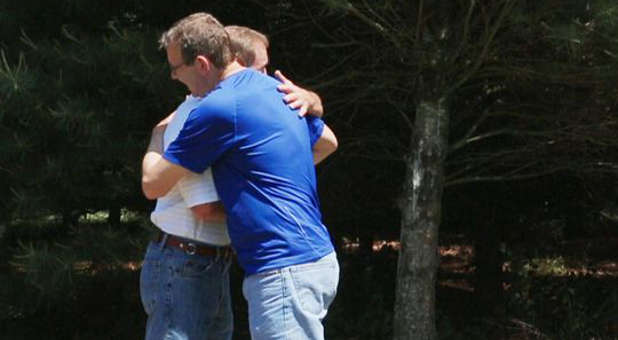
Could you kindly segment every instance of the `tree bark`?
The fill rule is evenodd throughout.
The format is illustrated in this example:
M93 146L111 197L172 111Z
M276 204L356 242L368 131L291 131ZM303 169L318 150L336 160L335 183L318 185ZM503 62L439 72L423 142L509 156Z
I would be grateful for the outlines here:
M439 262L438 251L438 233L441 217L441 202L444 180L444 162L447 150L449 118L445 98L440 99L420 102L417 108L411 144L411 153L406 159L406 177L403 185L401 235L401 247L398 264L396 296L394 316L394 339L399 340L421 339L426 340L438 339L435 324L435 281Z

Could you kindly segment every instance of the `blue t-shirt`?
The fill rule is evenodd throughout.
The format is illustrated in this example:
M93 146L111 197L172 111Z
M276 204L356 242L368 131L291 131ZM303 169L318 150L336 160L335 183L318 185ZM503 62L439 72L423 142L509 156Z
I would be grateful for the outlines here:
M200 174L211 165L217 190L226 210L229 235L239 260L247 275L316 260L334 251L327 228L322 224L316 185L316 178L311 149L314 142L320 137L324 124L320 119L300 117L283 102L283 94L276 89L280 82L253 70L247 69L230 76L218 84L189 116L177 139L169 146L164 155L167 160Z

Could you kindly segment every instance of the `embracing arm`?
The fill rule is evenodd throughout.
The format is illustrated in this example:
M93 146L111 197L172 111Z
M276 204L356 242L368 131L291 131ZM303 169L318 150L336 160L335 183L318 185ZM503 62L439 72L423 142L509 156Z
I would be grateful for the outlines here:
M186 204L191 210L196 219L207 222L222 223L226 221L226 216L224 208L216 191L211 169L209 168L200 174L192 173L184 177L178 182L177 186L182 197Z
M326 125L324 125L323 131L319 139L315 143L312 149L314 161L315 166L316 165L326 158L336 150L338 146L338 142L336 137L333 131Z
M273 74L283 83L278 86L279 91L285 93L284 100L289 107L293 109L299 109L299 115L304 116L308 114L319 118L323 116L324 111L321 99L316 93L302 88L296 85L284 76L281 71L278 70ZM315 143L312 149L314 160L314 164L318 164L336 150L338 146L338 142L336 136L328 126L324 125L324 128L320 137Z
M316 93L302 88L296 85L282 74L278 69L274 75L283 83L278 86L279 91L285 93L284 100L289 107L293 109L299 109L299 115L302 116L308 114L319 118L323 116L324 111L321 99ZM325 124L322 133L313 146L312 151L313 152L314 164L318 164L336 150L338 146L338 141L333 131Z
M191 172L184 168L170 162L163 158L163 135L166 124L159 123L153 130L150 142L146 153L142 162L142 189L145 196L149 199L155 199L163 196L183 177Z

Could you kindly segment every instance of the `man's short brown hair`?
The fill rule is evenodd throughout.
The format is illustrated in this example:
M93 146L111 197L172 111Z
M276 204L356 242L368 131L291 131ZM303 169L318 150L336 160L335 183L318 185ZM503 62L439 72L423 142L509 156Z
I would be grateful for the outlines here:
M243 66L250 67L255 62L255 43L263 43L266 49L269 47L269 40L265 35L247 27L230 25L232 26L226 26L225 29L229 35L231 42L232 51L235 57Z
M170 29L163 33L159 41L161 48L166 49L169 45L174 43L179 45L182 57L185 64L190 65L194 63L196 56L201 55L206 56L213 64L217 68L223 68L232 62L232 55L229 37L223 26L215 17L208 13L202 12L198 12L190 15L177 21Z

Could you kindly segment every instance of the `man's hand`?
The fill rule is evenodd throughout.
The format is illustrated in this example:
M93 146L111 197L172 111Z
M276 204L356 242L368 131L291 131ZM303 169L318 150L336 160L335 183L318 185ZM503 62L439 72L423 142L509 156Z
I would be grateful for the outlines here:
M320 97L315 93L304 89L296 85L282 74L278 69L274 74L282 83L278 87L278 91L285 93L284 100L289 107L293 109L299 109L299 116L304 116L308 114L318 117L322 117L323 113L323 106Z

